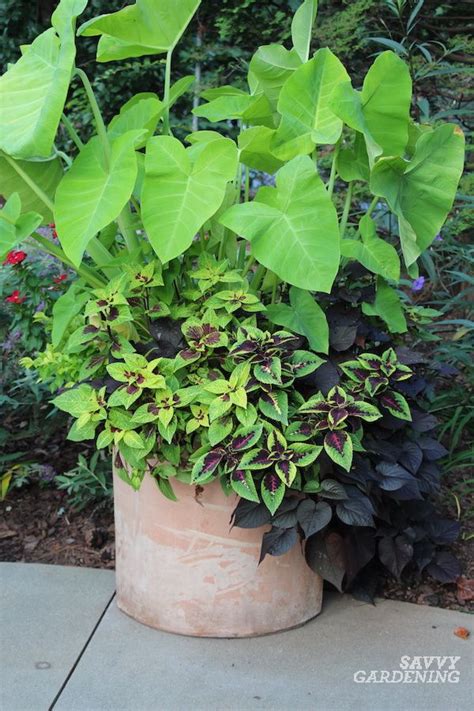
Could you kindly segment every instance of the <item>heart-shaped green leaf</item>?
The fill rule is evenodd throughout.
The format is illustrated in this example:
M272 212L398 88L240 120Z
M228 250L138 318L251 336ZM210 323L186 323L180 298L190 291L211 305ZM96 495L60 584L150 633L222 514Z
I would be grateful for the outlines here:
M289 294L291 304L272 304L267 307L266 316L271 322L289 329L306 337L311 347L317 352L328 353L329 341L329 330L325 314L312 295L308 292L291 286Z
M383 278L378 277L375 301L371 304L364 302L362 306L363 313L370 316L377 316L385 321L389 329L392 333L403 333L407 331L407 326L401 302L397 292L385 282Z
M97 57L98 61L107 61L151 54L165 53L174 48L200 4L200 0L138 0L135 4L127 6L117 12L102 15L83 24L78 33L87 36L101 36Z
M330 292L338 268L340 255L338 221L334 206L309 156L297 156L277 172L276 188L260 188L253 202L233 206L219 219L225 226L251 241L253 254L261 264L274 272L284 281L304 289Z
M296 70L286 81L280 93L278 104L278 112L283 116L273 141L273 151L278 158L288 160L299 154L312 152L316 144L335 144L339 138L342 130L342 121L333 110L330 100L338 84L349 82L349 76L339 59L327 48L322 48L316 52L315 56Z
M463 167L464 159L464 138L460 128L451 124L447 124L421 136L417 142L413 157L408 162L402 158L383 158L378 161L372 172L370 184L372 192L386 199L392 211L398 216L400 237L405 263L409 266L415 262L417 258L431 243L440 230L452 206Z
M362 236L362 241L351 239L343 239L341 242L341 255L350 259L356 260L362 264L365 268L374 273L380 275L389 280L398 281L400 277L400 261L396 249L390 244L381 238L377 237L375 223L369 216L364 216L359 223L359 230Z
M162 262L166 262L183 253L191 244L198 230L219 208L224 198L227 182L234 178L237 164L237 148L231 140L222 138L209 142L197 143L186 150L177 139L167 136L150 138L145 161L145 175L142 194L142 218L152 246Z
M297 10L292 20L291 31L293 45L298 54L303 62L307 61L309 56L313 25L316 17L318 5L318 0L304 0Z
M85 8L88 0L61 0L51 19L53 26L37 37L30 46L26 47L22 56L0 79L0 149L13 156L21 158L38 157L46 158L50 156L66 98L75 61L75 19Z
M0 154L0 177L1 193L6 199L17 192L20 197L23 211L35 211L42 215L42 223L46 223L52 219L52 211L31 187L31 182L35 183L46 197L47 202L52 202L57 186L63 176L63 170L59 159L38 162L17 160Z
M14 193L0 210L0 258L3 258L6 253L31 234L41 224L42 218L40 214L32 212L21 214L21 200L18 193Z
M369 159L372 165L376 157L382 154L389 156L402 155L408 140L409 116L411 100L411 79L408 67L394 52L386 51L379 55L367 72L361 92L354 90L349 82L339 84L335 90L331 102L332 109L346 124L364 135L366 142Z
M54 214L59 239L66 255L78 266L91 238L111 222L117 218L131 196L137 175L137 163L135 151L135 143L141 136L141 131L130 131L117 138L112 144L109 166L105 165L102 147L98 137L92 138L79 154L57 189Z
M278 44L260 46L253 56L249 64L248 83L252 94L258 94L263 92L269 101L273 112L276 111L280 91L285 82L301 64L301 59L295 49L289 50Z

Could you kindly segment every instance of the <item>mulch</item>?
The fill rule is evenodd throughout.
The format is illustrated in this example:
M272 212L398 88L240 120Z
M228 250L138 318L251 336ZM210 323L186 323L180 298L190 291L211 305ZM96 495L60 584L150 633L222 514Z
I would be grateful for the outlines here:
M48 486L31 484L19 489L13 489L0 505L0 560L44 563L114 569L114 528L112 504L90 505L79 512L72 509L65 493ZM384 579L380 594L384 597L419 604L466 611L474 609L472 602L474 598L474 542L465 539L469 531L463 530L460 539L452 549L462 563L463 575L456 584L442 585L431 579L413 580L399 582L388 576ZM457 516L449 492L456 474L452 474L443 486L444 513L452 517Z

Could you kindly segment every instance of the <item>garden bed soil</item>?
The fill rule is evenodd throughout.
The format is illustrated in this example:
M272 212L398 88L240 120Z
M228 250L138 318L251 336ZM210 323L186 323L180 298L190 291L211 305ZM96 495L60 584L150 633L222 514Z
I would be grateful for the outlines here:
M0 561L17 561L114 569L114 534L113 511L111 503L89 506L79 512L72 509L68 502L67 495L50 486L33 484L17 489L13 489L0 505ZM463 575L457 584L442 585L431 579L414 580L401 583L390 577L386 577L379 592L383 597L420 604L465 611L474 610L474 541L465 540L469 532L463 527L461 537L453 547L453 551L461 561ZM450 474L443 487L444 514L454 518L457 514L448 491L464 473Z

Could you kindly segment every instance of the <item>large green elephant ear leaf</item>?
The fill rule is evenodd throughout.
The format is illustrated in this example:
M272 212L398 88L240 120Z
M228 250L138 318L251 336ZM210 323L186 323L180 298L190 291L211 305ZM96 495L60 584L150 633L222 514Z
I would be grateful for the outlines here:
M0 259L3 259L7 252L13 248L27 237L31 235L34 231L41 223L42 218L40 214L34 212L22 213L21 199L18 193L14 193L0 210Z
M285 160L290 159L301 153L311 153L316 144L335 144L340 137L343 124L341 119L335 114L330 102L333 93L338 84L349 82L349 77L344 67L337 57L327 48L322 48L316 52L315 56L295 71L286 81L280 93L278 104L278 110L282 118L273 142L273 151L280 158Z
M35 157L46 158L50 156L66 98L75 60L75 19L85 8L88 0L61 0L52 17L52 27L37 37L31 45L26 48L23 55L0 79L0 150L18 158L30 158Z
M402 304L396 290L389 286L385 280L380 275L377 279L375 302L371 304L366 302L362 303L362 310L365 315L378 317L385 321L389 330L393 333L403 333L407 331L407 325Z
M297 156L277 172L276 188L261 187L254 201L232 206L221 218L221 222L231 230L251 241L253 254L260 263L277 274L281 279L299 288L329 293L338 270L340 255L340 245L337 212L309 156Z
M398 216L401 245L406 265L410 266L431 243L440 230L452 206L463 168L464 158L464 137L460 128L452 124L447 124L420 136L411 160L407 161L401 158L383 158L378 161L372 171L370 183L371 190L374 194L385 198L393 212Z
M275 130L264 126L255 126L242 131L239 135L238 140L238 144L240 151L240 161L245 165L256 170L263 171L272 174L282 167L283 162L274 155L271 148Z
M179 140L169 136L154 137L148 142L145 163L145 175L142 193L142 219L151 244L162 262L167 262L183 253L191 244L196 234L206 221L211 218L218 209L224 199L227 183L235 177L238 159L238 151L233 141L223 138L207 141L198 141L186 150Z
M291 31L293 45L303 63L307 61L309 57L313 24L316 18L318 4L318 0L304 0L296 12L292 20Z
M93 137L81 151L57 188L54 213L58 236L65 253L76 266L80 265L84 253L90 240L101 230L117 218L131 196L137 176L137 160L135 150L135 145L142 135L142 131L131 131L118 137L111 145L111 154L109 165L105 165L102 146L99 137Z
M264 93L252 95L232 86L223 86L218 88L206 90L200 95L209 102L193 109L193 114L199 117L203 117L212 122L233 119L237 119L251 125L263 125L269 127L273 127L272 109L268 99Z
M251 93L255 95L263 92L270 103L272 111L276 113L279 95L282 87L286 81L302 63L296 49L288 50L280 44L262 45L254 54L249 65L248 82Z
M16 193L20 196L22 208L25 212L34 211L42 215L42 224L50 222L53 216L48 204L52 204L57 186L62 178L64 173L59 158L40 162L16 160L8 156L0 154L0 192L5 199ZM31 188L32 183L39 186L43 199Z
M200 0L137 0L136 4L127 6L116 12L99 16L83 24L79 29L79 34L87 36L100 36L97 57L97 61L108 61L153 54L165 53L173 49L179 40L200 4Z
M400 277L400 261L396 249L389 243L377 236L375 222L368 216L364 216L359 223L359 230L361 234L362 242L355 239L343 239L341 243L341 255L347 258L359 261L367 270L380 275L389 280L398 281Z
M364 135L371 166L379 155L394 156L403 155L408 140L409 118L412 84L408 67L394 52L386 51L379 55L367 72L361 92L354 90L349 82L339 84L335 90L331 100L332 109L347 125Z

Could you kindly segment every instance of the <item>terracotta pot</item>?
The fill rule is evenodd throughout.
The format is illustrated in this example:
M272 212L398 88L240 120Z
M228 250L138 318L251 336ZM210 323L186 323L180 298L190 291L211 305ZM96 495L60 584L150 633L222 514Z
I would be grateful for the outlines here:
M265 634L298 626L320 613L322 598L322 581L306 564L299 544L280 558L267 556L258 567L262 533L269 528L250 529L230 528L229 522L238 496L225 497L217 480L196 495L196 488L177 482L172 484L179 501L174 503L163 496L150 476L146 476L138 493L116 476L114 480L115 500L117 602L120 609L138 621L159 629L187 635L217 637L240 637Z

